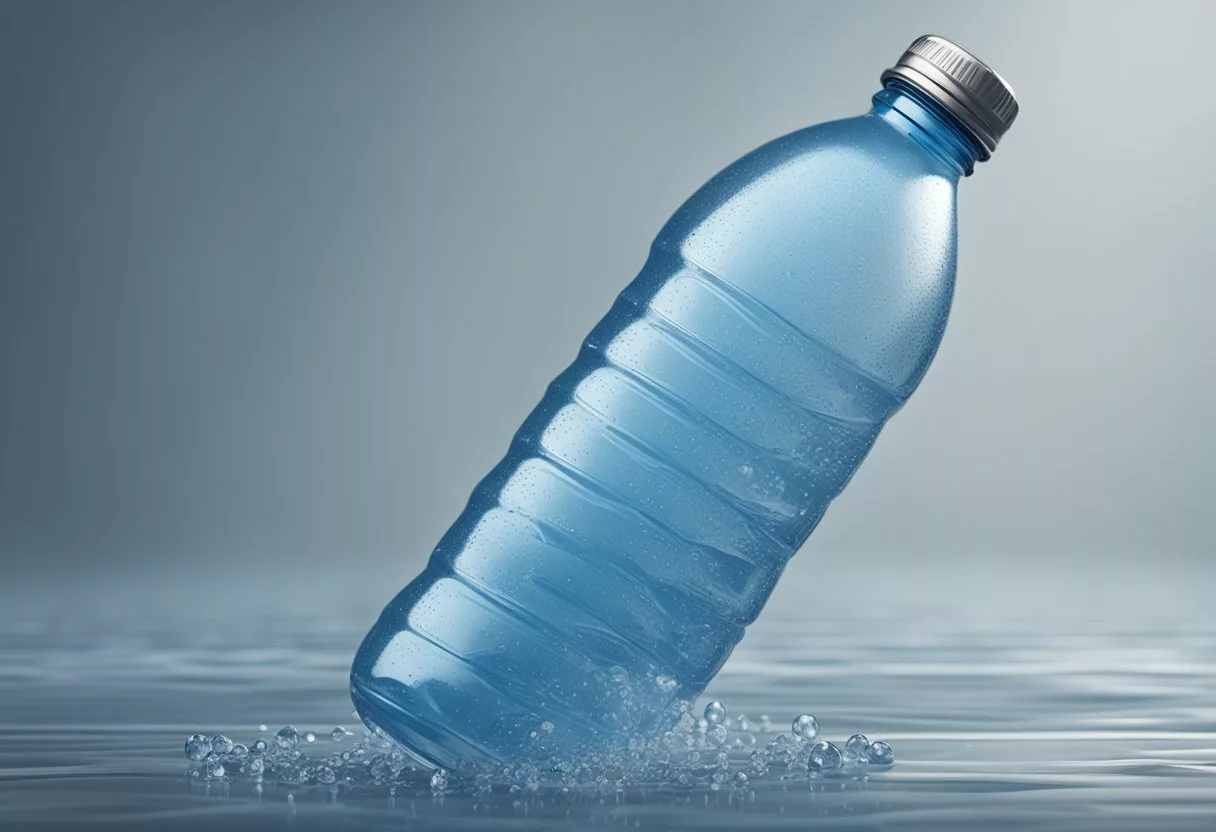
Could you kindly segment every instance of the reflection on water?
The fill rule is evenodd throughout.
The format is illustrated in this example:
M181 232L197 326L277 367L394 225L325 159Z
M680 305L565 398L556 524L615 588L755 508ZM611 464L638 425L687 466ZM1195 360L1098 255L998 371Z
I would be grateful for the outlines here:
M769 608L708 692L737 714L766 715L783 727L798 713L815 713L827 737L840 743L854 730L891 741L899 760L893 769L837 780L774 776L721 790L636 787L595 791L432 795L428 776L396 790L265 784L260 790L246 778L207 781L189 776L182 743L193 732L222 733L247 745L259 736L259 723L315 730L320 749L336 724L354 728L346 687L347 666L367 621L311 608L274 616L261 611L192 621L126 609L101 615L80 611L51 620L0 614L0 827L23 829L108 825L118 828L400 828L507 829L548 821L555 827L596 825L646 829L828 828L937 829L1210 829L1216 806L1216 631L1193 623L1129 627L1048 623L977 628L972 623L905 609L824 619L797 602Z

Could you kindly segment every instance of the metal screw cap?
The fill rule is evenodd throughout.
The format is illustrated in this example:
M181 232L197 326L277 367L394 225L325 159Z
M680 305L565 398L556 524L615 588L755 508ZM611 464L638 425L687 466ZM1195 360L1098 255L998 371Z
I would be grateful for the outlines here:
M926 35L915 40L894 66L882 73L882 83L894 78L903 80L932 97L958 119L980 144L982 152L981 160L987 160L1017 116L1018 105L1011 87L993 70L971 53L956 43L935 35Z

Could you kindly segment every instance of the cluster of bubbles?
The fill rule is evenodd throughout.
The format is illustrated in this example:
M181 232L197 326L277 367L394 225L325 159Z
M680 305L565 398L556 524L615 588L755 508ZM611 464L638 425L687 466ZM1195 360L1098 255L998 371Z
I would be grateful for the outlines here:
M769 717L731 716L723 704L712 700L698 715L690 701L677 701L669 729L653 736L635 735L620 749L504 765L466 761L452 770L422 768L394 742L378 732L363 729L360 736L336 726L319 745L317 734L286 725L271 736L266 725L260 726L262 735L250 747L223 736L192 735L185 742L185 754L192 764L190 776L212 780L248 779L259 789L264 781L289 787L316 786L333 788L387 787L392 795L401 787L430 791L437 795L459 791L485 795L499 791L522 797L542 791L612 791L635 786L719 790L727 787L738 790L762 780L856 776L891 767L895 758L889 744L854 733L840 746L821 738L817 718L806 713L794 719L789 731L777 731ZM537 726L537 735L551 734L556 728L547 720Z
M341 726L335 727L327 734L331 744L329 754L311 754L305 749L318 743L318 735L312 731L301 732L293 726L284 726L268 738L269 728L263 724L259 729L261 736L248 746L222 735L208 736L196 733L185 741L185 756L193 763L188 775L209 780L246 778L258 786L266 780L285 786L385 783L403 773L414 773L418 770L410 765L404 753L388 741L368 733L361 739L348 743L353 734Z

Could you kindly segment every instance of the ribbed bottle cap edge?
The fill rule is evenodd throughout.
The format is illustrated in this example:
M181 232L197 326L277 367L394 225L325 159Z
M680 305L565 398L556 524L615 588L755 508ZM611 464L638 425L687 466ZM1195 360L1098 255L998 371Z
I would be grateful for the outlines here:
M954 42L936 35L924 35L913 42L894 65L880 76L883 83L893 78L901 79L928 94L955 116L976 139L982 148L981 161L988 159L1017 116L1018 105L1012 88L998 73L968 50Z

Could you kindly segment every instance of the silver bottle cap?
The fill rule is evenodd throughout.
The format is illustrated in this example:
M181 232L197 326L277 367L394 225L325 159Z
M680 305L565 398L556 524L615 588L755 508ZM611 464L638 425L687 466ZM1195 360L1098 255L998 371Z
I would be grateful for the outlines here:
M901 79L929 95L958 119L981 145L981 161L988 159L1002 137L1017 116L1018 106L1012 89L997 73L964 48L942 37L927 34L915 40L894 66L883 73L880 80L884 83L893 78Z

